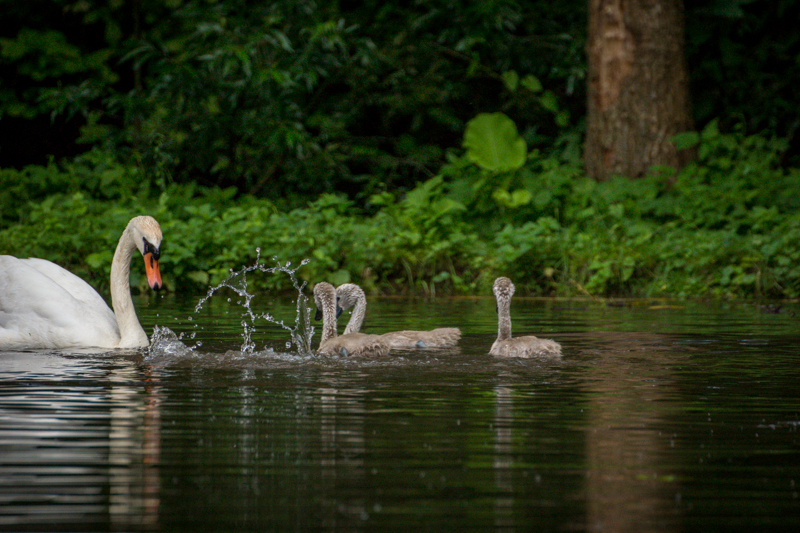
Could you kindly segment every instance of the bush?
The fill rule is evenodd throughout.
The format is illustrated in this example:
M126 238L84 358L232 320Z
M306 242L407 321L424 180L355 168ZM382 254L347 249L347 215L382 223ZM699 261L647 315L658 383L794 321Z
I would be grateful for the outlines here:
M527 152L519 165L488 170L470 161L468 152L451 154L440 175L422 183L402 197L387 193L373 195L367 212L343 195L324 195L300 208L285 210L264 199L237 195L235 190L168 184L160 188L140 182L137 169L115 165L98 153L61 167L54 165L0 171L0 185L9 192L1 202L0 249L15 255L44 257L64 266L106 291L113 249L130 216L149 213L160 221L164 234L162 262L165 283L169 290L201 293L259 256L268 264L274 255L281 263L312 260L297 272L304 281L358 282L371 291L419 293L484 293L496 275L512 276L522 291L545 295L720 297L800 297L800 214L793 208L800 191L800 171L779 167L780 140L718 132L713 123L698 136L700 158L677 174L664 168L636 182L620 179L597 183L584 177L576 164L558 154L543 156L537 151ZM287 278L277 276L252 279L255 289L291 290ZM133 268L133 287L142 285L140 270Z

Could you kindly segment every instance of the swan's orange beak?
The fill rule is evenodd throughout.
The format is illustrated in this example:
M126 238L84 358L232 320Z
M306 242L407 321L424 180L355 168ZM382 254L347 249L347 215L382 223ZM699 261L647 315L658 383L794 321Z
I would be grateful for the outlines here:
M153 290L158 290L163 287L158 261L153 253L145 253L143 257L144 257L145 266L148 282L150 286Z

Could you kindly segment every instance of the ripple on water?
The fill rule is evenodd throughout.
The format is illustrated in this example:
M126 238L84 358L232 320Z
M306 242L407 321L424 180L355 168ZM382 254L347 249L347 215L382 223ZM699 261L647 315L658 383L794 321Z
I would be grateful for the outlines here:
M704 531L711 524L758 530L796 530L800 524L797 502L798 483L796 363L800 329L793 315L758 315L753 308L695 305L693 309L620 307L519 298L513 310L515 332L554 338L564 346L563 359L501 359L487 355L497 330L493 299L377 300L370 304L369 333L457 325L465 332L457 349L398 351L382 358L322 357L287 346L287 331L260 318L251 340L257 349L242 349L241 307L222 298L187 320L195 304L170 295L138 304L146 331L169 318L171 329L159 328L148 351L3 352L0 358L0 460L0 530L198 530L219 529L316 531L328 523L330 530L439 529L495 531L597 529L622 524L630 530ZM267 311L290 322L296 305L259 296L252 300L255 317Z

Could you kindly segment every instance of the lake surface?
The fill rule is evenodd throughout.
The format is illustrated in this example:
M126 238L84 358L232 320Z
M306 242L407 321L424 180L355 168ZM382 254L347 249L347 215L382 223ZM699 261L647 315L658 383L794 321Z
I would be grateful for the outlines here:
M460 326L464 334L458 349L395 352L377 360L299 355L287 331L260 318L244 339L242 308L231 295L217 294L196 312L197 300L164 295L136 299L139 316L149 334L155 325L171 328L191 350L166 348L153 353L0 352L0 531L598 531L787 531L800 529L800 368L800 309L793 303L778 309L742 303L560 301L514 298L511 310L515 335L534 334L560 341L564 353L561 359L498 359L487 354L496 334L495 303L490 297L428 300L370 299L366 332ZM251 308L295 324L295 302L256 294ZM240 352L245 339L256 345L253 353Z

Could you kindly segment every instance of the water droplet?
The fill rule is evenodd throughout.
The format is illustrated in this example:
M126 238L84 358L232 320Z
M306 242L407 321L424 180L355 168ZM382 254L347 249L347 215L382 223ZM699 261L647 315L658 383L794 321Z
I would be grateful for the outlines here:
M314 330L310 319L311 311L308 305L308 298L303 292L308 282L299 283L295 275L299 266L291 270L291 262L282 265L276 256L272 256L276 266L268 267L260 264L261 248L256 248L257 258L255 264L248 266L244 266L237 271L230 267L228 277L216 286L208 288L206 296L199 301L195 308L195 313L199 313L204 304L217 292L226 288L231 290L240 297L235 302L244 309L241 311L242 343L241 353L252 353L255 349L255 344L252 340L252 336L256 329L256 322L262 318L281 327L289 332L290 339L286 344L287 348L291 348L292 344L296 345L297 349L301 354L306 355L313 353L310 347ZM269 274L285 273L289 275L292 284L297 291L296 310L295 322L293 326L286 325L282 320L277 320L269 313L255 314L252 309L251 303L255 295L248 292L247 273L258 271ZM301 261L300 266L309 264L310 260L306 258ZM231 303L233 298L227 296L227 302ZM202 342L198 342L195 347L202 346ZM194 318L190 316L188 320L192 322ZM196 322L193 327L199 328ZM193 339L196 332L191 335ZM226 314L231 313L226 309Z

